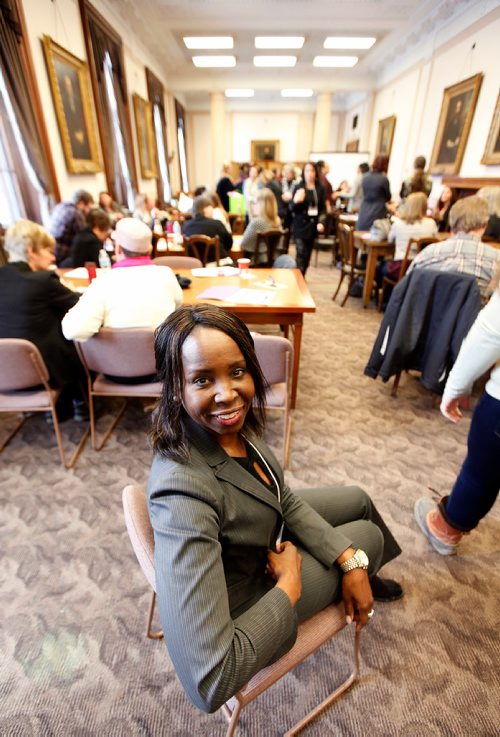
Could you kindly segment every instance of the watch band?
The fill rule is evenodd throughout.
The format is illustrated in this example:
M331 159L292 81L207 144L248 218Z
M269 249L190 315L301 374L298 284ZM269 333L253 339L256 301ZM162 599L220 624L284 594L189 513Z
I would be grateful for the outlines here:
M357 568L360 568L364 570L368 570L368 558L365 552L360 549L357 549L353 556L346 561L339 564L340 567L343 573L346 573Z

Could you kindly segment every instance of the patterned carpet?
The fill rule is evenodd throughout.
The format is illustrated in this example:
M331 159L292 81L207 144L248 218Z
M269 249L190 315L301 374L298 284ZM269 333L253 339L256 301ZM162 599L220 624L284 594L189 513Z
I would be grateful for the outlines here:
M381 318L372 307L364 311L358 299L350 299L344 309L330 300L339 273L329 267L327 254L321 254L319 268L311 268L308 279L318 313L306 316L297 409L294 414L289 482L294 487L358 483L370 493L403 548L403 555L388 566L387 573L403 583L406 597L393 604L378 604L362 641L362 681L304 732L306 736L486 737L500 734L500 649L498 640L500 505L482 522L477 532L464 540L461 555L447 560L434 553L418 530L412 514L414 501L431 487L444 494L452 484L464 456L469 417L456 427L444 420L414 376L403 376L398 399L389 398L390 386L362 376ZM0 734L4 737L50 736L175 737L225 735L225 723L221 714L203 715L188 703L176 679L163 643L143 637L149 593L125 533L120 490L129 482L146 483L151 457L146 438L148 418L139 403L133 403L102 452L94 453L88 445L73 472L61 469L53 434L40 417L32 418L0 457L1 606L0 633ZM277 737L325 696L334 680L348 673L352 633L347 629L247 709L240 722L240 737ZM271 418L267 438L278 453L281 449L281 420ZM67 443L77 441L81 427L66 422L63 433ZM1 417L0 432L5 432L11 420Z

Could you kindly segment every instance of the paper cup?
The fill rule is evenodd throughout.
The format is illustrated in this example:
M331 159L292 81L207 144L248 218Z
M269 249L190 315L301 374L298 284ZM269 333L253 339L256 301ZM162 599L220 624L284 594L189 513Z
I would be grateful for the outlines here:
M245 271L245 272L249 269L250 265L250 259L246 258L240 258L236 260L240 271L240 274Z

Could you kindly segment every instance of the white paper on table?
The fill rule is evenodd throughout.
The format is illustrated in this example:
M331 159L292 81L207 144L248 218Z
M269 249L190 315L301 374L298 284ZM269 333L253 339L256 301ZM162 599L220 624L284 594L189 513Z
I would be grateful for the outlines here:
M225 266L223 267L215 267L195 268L191 270L192 276L203 277L231 276L239 275L239 269L235 267L229 266Z
M88 270L84 267L79 267L74 269L63 274L63 278L84 279L88 279ZM98 269L96 267L96 274Z
M239 304L260 305L268 305L272 300L275 293L271 291L242 288L229 296L226 301Z

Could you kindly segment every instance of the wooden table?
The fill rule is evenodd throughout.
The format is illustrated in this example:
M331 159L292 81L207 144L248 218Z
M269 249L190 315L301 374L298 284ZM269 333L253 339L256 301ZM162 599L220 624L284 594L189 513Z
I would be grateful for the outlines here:
M362 303L364 308L368 306L373 286L377 263L379 256L388 256L390 257L394 255L395 247L394 243L389 243L389 241L377 241L369 240L370 231L354 231L355 245L363 252L367 254L366 270L363 287Z
M192 305L203 302L215 304L237 314L246 324L275 324L284 326L286 336L291 325L293 332L294 358L292 370L292 392L291 401L293 409L296 404L303 320L304 313L315 313L316 307L302 275L298 269L251 269L252 279L242 279L238 276L232 277L223 276L207 277L197 277L192 275L190 270L180 270L180 274L191 279L192 283L189 289L183 291L183 304ZM198 295L210 287L230 285L259 290L257 283L266 281L271 275L277 284L285 284L287 288L274 289L274 296L271 303L266 305L258 305L238 304L227 301L199 299Z

